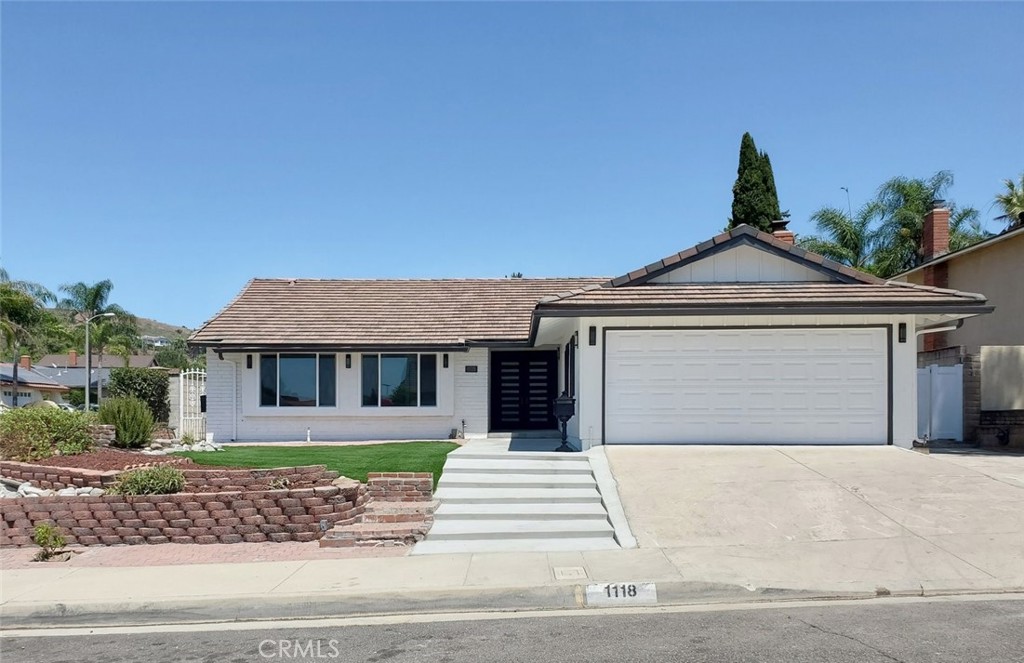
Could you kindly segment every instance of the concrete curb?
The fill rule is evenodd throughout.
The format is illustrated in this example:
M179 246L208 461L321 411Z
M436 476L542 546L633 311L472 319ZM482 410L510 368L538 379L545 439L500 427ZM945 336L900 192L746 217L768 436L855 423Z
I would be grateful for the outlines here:
M376 593L360 595L293 596L199 597L157 601L137 600L89 603L28 603L3 606L3 630L12 631L21 629L189 624L377 616L382 615L474 612L494 612L497 619L500 613L549 610L586 611L585 585L561 585L530 588L438 590L397 593ZM886 596L935 596L969 594L1024 593L1024 589L907 590L884 593L860 591L822 592L776 588L748 589L734 585L696 582L658 583L657 606L773 602L808 600L873 599Z
M612 472L605 452L604 447L594 447L586 452L594 476L599 488L609 519L614 529L615 537L621 548L626 549L638 548L638 543L630 528L618 491L618 484Z

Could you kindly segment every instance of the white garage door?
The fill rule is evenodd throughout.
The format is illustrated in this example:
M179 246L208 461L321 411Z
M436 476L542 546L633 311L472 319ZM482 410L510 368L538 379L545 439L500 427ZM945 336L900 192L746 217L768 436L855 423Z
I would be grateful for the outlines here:
M888 436L888 360L886 331L873 328L817 328L807 329L719 330L609 330L606 337L605 442L611 444L636 443L742 443L885 444Z

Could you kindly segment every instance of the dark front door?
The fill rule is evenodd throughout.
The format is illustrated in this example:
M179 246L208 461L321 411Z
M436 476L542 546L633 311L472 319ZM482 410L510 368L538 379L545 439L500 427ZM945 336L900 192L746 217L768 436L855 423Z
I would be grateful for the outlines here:
M498 352L491 352L490 401L490 427L492 431L549 430L558 428L553 413L553 402L557 395L557 353L553 351Z

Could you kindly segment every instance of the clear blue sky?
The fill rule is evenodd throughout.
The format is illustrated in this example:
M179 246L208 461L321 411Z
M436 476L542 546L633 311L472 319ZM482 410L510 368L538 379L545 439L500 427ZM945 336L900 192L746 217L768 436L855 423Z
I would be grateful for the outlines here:
M740 136L748 130L772 158L782 206L791 210L794 230L807 233L809 214L824 204L846 206L845 185L856 206L892 175L924 176L949 168L957 177L951 198L979 208L987 220L1001 180L1024 171L1022 4L614 4L2 3L2 260L11 275L55 288L63 282L113 279L113 300L139 315L194 327L215 313L252 277L497 277L518 270L529 276L619 275L720 232L728 218Z

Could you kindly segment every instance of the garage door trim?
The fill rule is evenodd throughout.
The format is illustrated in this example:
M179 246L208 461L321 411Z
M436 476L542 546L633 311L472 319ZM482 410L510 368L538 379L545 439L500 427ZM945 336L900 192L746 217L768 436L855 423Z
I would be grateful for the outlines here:
M602 328L602 378L601 403L602 407L601 420L601 444L606 446L607 416L606 397L607 385L607 337L609 331L649 331L726 330L823 329L884 329L886 333L887 392L886 396L887 406L887 445L893 445L893 324L879 324L821 325L739 325L687 326L672 325L662 326L607 326Z

